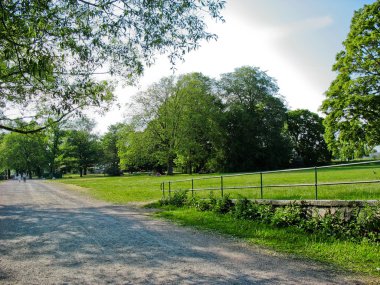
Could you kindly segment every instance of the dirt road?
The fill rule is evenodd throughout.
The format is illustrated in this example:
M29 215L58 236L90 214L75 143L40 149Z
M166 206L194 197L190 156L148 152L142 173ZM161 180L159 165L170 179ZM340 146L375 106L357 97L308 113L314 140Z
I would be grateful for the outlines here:
M141 210L98 202L66 189L64 185L35 181L20 182L14 181L0 182L0 284L7 284L351 284L360 283L335 274L319 265L273 254L241 243L232 239L177 226L163 221L151 218Z

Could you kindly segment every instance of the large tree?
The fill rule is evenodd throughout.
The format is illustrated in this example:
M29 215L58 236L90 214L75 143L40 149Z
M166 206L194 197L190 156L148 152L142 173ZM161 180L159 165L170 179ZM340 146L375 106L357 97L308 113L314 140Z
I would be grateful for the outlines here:
M172 62L182 58L186 52L196 49L202 40L210 40L217 36L206 31L205 17L210 16L215 19L221 19L220 12L224 5L224 0L209 0L205 1L189 0L138 1L134 0L75 0L71 1L55 0L12 0L0 2L0 129L22 132L33 132L72 113L89 106L106 107L113 97L113 82L100 80L99 76L109 75L130 83L143 73L144 67L154 64L155 54L166 53ZM13 121L31 117L40 124L36 127L28 124L16 125Z
M335 156L345 159L364 156L376 145L380 144L380 21L380 1L376 1L372 4L367 5L355 12L352 20L349 34L343 44L344 50L337 54L333 70L337 72L337 76L326 93L326 97L321 108L326 115L325 121L326 131L325 137L329 147L333 152Z
M37 176L41 176L48 163L47 158L47 153L44 142L44 135L41 133L24 135L16 133L11 133L5 135L0 145L0 169L1 165L5 169L12 169L19 173L27 174L31 179L34 172Z
M142 131L136 131L132 125L125 125L119 132L117 145L118 151L118 155L120 159L120 165L123 170L127 170L131 172L136 171L147 170L151 170L153 169L160 172L164 169L166 165L166 161L162 160L159 156L157 152L156 143L152 139L152 135L148 130Z
M176 150L180 140L180 120L184 106L181 99L182 94L176 86L176 78L172 76L163 78L158 82L153 84L146 90L138 93L136 96L136 103L134 111L136 113L135 120L144 131L147 141L154 145L154 153L160 164L166 165L168 174L173 174L174 160L176 156Z
M290 149L288 140L284 133L284 125L286 121L286 108L283 101L278 93L279 89L275 80L256 67L245 66L237 69L232 73L222 74L220 81L221 94L226 101L226 106L225 121L224 125L227 133L225 150L226 154L226 170L233 171L249 171L259 169L268 169L286 166L289 160L289 153Z
M61 166L67 169L73 168L78 170L81 177L87 174L88 167L94 167L100 160L102 156L101 153L101 148L97 136L92 134L88 131L84 130L68 130L65 134L63 141L60 147L61 157L60 155Z
M223 109L222 103L215 93L215 86L214 81L200 73L190 73L184 75L179 78L176 85L178 90L181 94L181 103L182 107L181 114L179 118L179 133L180 139L176 149L177 159L177 167L180 163L184 169L188 173L214 170L218 169L218 159L222 152L222 140L223 132L221 126L222 109Z
M288 111L287 116L287 128L293 147L293 163L300 165L314 165L325 162L330 161L331 155L327 148L327 145L324 139L324 133L325 129L323 125L323 118L308 110L299 109L292 111Z
M131 143L128 147L130 153L137 153L130 151L138 149L142 146L133 146L133 142L138 142L137 138L145 137L145 149L150 149L151 155L158 166L166 165L167 173L172 174L174 165L181 166L188 172L204 170L221 148L218 142L220 135L220 127L219 122L222 106L221 100L214 93L215 85L211 79L199 73L190 73L177 77L167 77L152 85L146 90L137 94L133 112L139 113L134 117L144 130L143 134L128 135Z

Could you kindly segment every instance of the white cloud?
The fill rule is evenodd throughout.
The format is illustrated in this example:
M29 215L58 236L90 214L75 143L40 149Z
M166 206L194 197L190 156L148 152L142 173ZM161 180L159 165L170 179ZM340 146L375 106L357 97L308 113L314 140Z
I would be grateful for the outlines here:
M310 32L321 29L325 28L333 24L333 20L331 16L324 16L322 17L309 18L294 22L283 26L278 26L271 28L273 30L272 34L276 35L276 37L285 37L292 36L299 33L306 32L304 31Z

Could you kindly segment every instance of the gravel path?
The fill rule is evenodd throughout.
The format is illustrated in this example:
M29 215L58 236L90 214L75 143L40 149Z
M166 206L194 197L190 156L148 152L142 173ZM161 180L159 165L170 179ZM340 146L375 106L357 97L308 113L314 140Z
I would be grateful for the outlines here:
M226 237L177 226L164 221L151 218L145 211L124 206L117 206L93 200L66 189L65 185L44 182L35 180L26 182L8 181L0 183L0 284L7 284L360 284L360 282L337 274L316 264L286 257L247 245Z

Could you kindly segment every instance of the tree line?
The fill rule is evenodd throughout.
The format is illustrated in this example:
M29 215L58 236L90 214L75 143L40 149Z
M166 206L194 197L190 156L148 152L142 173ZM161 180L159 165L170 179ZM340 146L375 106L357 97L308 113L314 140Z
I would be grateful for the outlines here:
M69 172L75 171L84 176L89 169L117 176L124 171L150 171L171 174L176 170L185 173L202 173L219 171L230 172L237 172L284 168L291 166L306 166L325 163L331 159L331 155L324 140L324 128L321 117L307 110L288 111L275 80L256 67L244 66L220 76L219 80L212 79L200 73L193 73L163 78L136 95L130 108L134 115L128 123L120 123L110 126L107 132L101 136L93 134L92 130L94 126L91 120L83 118L58 124L39 133L26 135L16 133L2 134L0 146L0 167L39 176L48 174L52 177L61 171Z
M338 74L327 91L320 110L326 115L324 119L307 110L289 110L280 95L276 81L258 68L246 66L222 75L216 80L199 73L193 73L165 78L136 95L133 106L133 119L127 123L112 125L104 136L93 134L90 120L70 121L69 116L78 115L91 106L106 110L114 98L113 91L117 82L113 80L99 81L96 77L99 73L112 75L125 83L131 83L143 73L144 67L153 63L155 52L167 53L172 63L188 52L197 48L202 39L215 39L216 35L206 31L205 17L223 21L221 13L226 1L217 0L198 3L194 0L175 3L168 1L134 3L130 2L102 0L97 3L78 0L74 1L10 1L1 3L0 76L0 128L14 133L0 133L0 171L12 169L24 173L54 176L59 171L77 171L82 175L95 167L116 176L122 171L153 170L170 174L176 169L183 172L238 171L250 171L326 163L333 157L346 160L363 157L380 144L379 118L380 54L380 0L365 6L354 13L349 33L343 44L344 49L338 53L332 70Z

